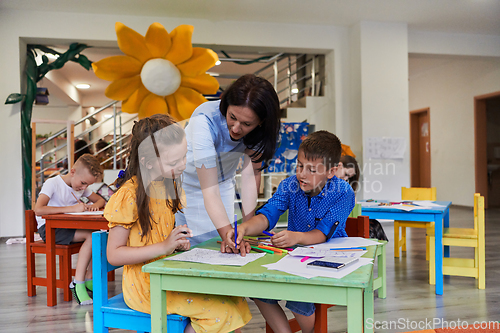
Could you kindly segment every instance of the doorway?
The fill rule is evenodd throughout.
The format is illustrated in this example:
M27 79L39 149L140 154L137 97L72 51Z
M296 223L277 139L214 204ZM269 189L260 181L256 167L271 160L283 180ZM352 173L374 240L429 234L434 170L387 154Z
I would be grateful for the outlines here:
M474 97L475 145L475 191L485 197L485 208L492 207L500 207L500 91L493 93Z
M431 167L430 144L430 108L425 108L412 111L410 111L410 154L411 176L411 187L431 187Z

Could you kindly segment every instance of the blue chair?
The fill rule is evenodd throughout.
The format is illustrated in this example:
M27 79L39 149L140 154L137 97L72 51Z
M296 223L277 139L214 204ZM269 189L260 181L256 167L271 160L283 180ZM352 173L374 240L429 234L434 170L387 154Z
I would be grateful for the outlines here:
M122 293L113 297L108 299L108 290L107 273L119 267L109 264L107 260L106 250L107 246L108 233L103 231L98 231L93 233L92 238L93 288L93 305L94 333L108 332L108 328L114 328L130 330L134 330L138 332L151 332L151 318L149 314L133 310L128 307L124 301ZM167 328L168 332L183 332L190 319L179 315L167 315Z

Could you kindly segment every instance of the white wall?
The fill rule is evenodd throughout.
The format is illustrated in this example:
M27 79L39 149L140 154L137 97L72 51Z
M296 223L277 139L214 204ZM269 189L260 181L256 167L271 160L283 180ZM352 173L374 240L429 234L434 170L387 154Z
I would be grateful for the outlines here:
M442 57L424 59L428 64L419 71L414 71L410 77L410 110L430 107L431 167L431 185L437 187L437 200L452 200L453 204L472 206L475 189L474 134L474 96L500 91L500 58L484 58L477 57L449 58L444 62Z
M403 137L407 142L409 137L408 90L408 58L407 25L402 23L388 23L362 22L359 27L360 35L361 98L362 128L363 145L369 137ZM366 150L364 150L362 169L364 169L362 186L364 198L400 200L401 186L409 186L409 154L407 149L402 160L368 159Z

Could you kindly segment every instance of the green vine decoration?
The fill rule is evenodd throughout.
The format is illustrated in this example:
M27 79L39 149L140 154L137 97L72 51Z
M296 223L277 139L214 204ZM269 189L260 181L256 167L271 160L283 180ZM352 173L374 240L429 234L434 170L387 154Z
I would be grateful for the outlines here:
M85 44L73 43L66 52L60 53L50 48L43 45L36 45L28 44L27 49L26 69L25 71L27 80L26 91L24 94L18 93L12 93L6 99L5 104L13 104L21 102L21 132L22 154L23 180L23 192L24 204L26 209L31 209L31 181L32 183L31 175L32 143L31 122L33 105L37 91L37 84L49 71L62 68L66 62L71 61L78 63L89 71L92 63L85 55L79 54L85 49L89 47ZM42 63L37 67L35 59L37 54L36 49L59 57L50 64L46 55L42 55Z

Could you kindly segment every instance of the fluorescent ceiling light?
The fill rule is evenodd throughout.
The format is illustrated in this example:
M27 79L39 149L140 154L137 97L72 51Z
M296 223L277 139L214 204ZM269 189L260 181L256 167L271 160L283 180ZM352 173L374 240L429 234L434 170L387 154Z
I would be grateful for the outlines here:
M218 77L219 75L219 73L210 72L206 72L206 74L208 74L213 77Z
M103 117L106 118L111 118L114 116L110 114L104 114Z
M298 88L294 88L290 91L294 94L296 94L300 91L299 90Z
M218 61L214 64L217 66L221 64L221 61L220 60L216 60Z
M85 83L80 83L82 84L78 84L77 83L76 88L81 89L89 89L90 87L90 85Z

